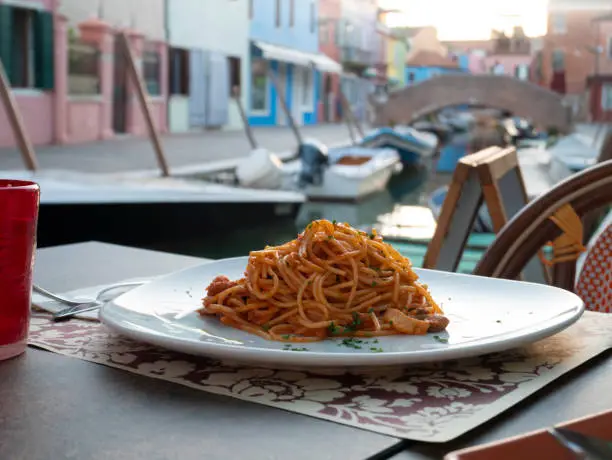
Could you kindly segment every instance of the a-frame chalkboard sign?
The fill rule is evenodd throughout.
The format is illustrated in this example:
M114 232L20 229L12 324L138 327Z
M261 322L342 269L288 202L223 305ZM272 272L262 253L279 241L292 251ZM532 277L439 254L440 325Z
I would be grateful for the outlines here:
M456 271L469 236L472 231L482 204L486 203L493 227L496 234L510 218L526 205L528 200L515 148L490 147L479 152L461 158L458 163L441 210L434 236L428 247L422 267L447 271ZM524 269L522 278L534 282L547 283L549 275L539 259L535 258Z

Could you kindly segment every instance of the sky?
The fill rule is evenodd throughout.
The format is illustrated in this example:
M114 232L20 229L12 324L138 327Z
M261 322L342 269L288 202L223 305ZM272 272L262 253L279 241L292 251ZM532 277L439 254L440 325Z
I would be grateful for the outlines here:
M378 0L382 8L389 9L396 9L401 10L403 14L394 14L389 16L389 26L418 26L431 25L437 27L439 40L455 40L486 39L490 37L491 28L507 29L514 24L522 25L527 35L532 36L544 35L546 31L546 12L547 0Z

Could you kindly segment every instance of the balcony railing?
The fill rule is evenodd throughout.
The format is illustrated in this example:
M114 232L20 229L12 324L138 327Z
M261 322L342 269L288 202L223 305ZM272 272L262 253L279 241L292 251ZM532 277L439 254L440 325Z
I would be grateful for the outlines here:
M361 64L365 66L373 65L374 61L374 54L372 51L354 46L342 46L341 49L341 60L346 63L350 63Z

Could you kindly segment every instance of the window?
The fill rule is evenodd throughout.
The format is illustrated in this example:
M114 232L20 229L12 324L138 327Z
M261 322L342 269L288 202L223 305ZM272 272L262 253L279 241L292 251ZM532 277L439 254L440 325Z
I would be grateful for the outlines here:
M229 71L229 76L230 80L229 83L230 91L230 95L234 96L234 91L237 91L237 94L240 94L241 90L241 59L238 57L233 57L228 57Z
M555 49L557 50L553 50L552 55L552 67L554 72L560 72L564 70L565 70L565 54L563 50Z
M11 82L14 87L30 88L35 86L34 77L35 67L34 52L35 54L34 44L33 17L34 11L25 9L17 8L13 10L13 33L12 41L13 45L12 62L12 74Z
M189 95L190 91L190 67L189 50L178 48L169 48L169 93L172 95Z
M275 15L276 15L275 19L275 23L276 27L280 27L281 23L281 0L276 0Z
M562 13L558 12L551 15L551 22L552 32L555 34L563 34L567 33L566 16Z
M608 83L602 86L602 98L601 105L603 110L608 111L612 111L612 84Z
M98 49L91 44L83 42L78 39L71 39L68 45L68 86L69 94L74 95L96 95L100 93L100 53Z
M310 6L310 31L311 33L315 33L316 29L316 14L315 5L314 1L311 1Z
M3 63L12 86L18 88L34 88L51 91L54 87L54 26L53 15L46 11L14 7L4 4L0 4L0 58Z
M314 82L312 69L307 68L302 70L303 74L303 79L302 102L302 106L311 107L313 102L314 93L313 88Z
M295 0L288 0L290 1L289 22L290 27L293 27L295 23Z
M145 81L145 85L149 95L155 95L153 96L161 95L161 87L160 83L161 71L161 57L159 52L154 45L147 44L145 46L145 50L143 54L143 77Z
M525 64L517 64L514 68L514 74L515 78L517 78L521 80L527 80L529 76L529 66Z
M329 23L328 23L323 22L319 24L319 44L322 45L327 44L329 40L328 41L329 35Z
M250 96L251 102L250 106L252 111L266 111L268 108L268 61L260 58L253 58L251 66L251 92Z

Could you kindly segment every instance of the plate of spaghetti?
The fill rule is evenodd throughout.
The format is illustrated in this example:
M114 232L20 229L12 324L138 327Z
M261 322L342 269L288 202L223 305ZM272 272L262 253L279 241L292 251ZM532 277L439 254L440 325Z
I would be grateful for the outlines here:
M531 342L558 332L578 319L583 311L583 302L572 293L549 286L418 269L376 233L368 234L343 223L319 220L311 222L293 241L252 251L249 256L215 261L163 277L127 293L104 306L100 315L104 324L130 337L180 351L223 359L261 364L311 366L352 366L402 364L453 359L498 351Z

